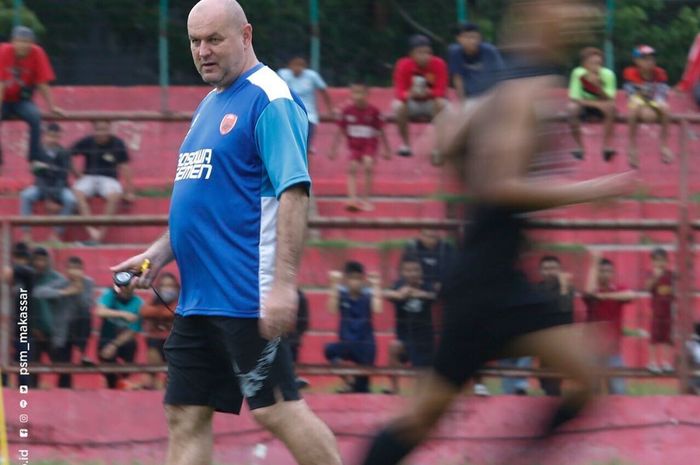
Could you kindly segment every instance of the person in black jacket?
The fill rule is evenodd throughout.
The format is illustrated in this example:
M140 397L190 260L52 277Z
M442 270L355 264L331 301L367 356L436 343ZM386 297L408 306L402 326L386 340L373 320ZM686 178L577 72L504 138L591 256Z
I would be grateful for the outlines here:
M34 184L24 189L20 195L20 214L24 216L31 215L34 203L41 200L46 200L50 210L59 211L61 215L69 215L74 212L77 204L76 199L68 184L68 175L72 168L70 153L60 145L61 129L57 123L50 123L45 127L43 145L30 159L32 171L35 177ZM56 227L52 239L58 241L63 232L63 227ZM24 242L32 242L28 227L24 227Z

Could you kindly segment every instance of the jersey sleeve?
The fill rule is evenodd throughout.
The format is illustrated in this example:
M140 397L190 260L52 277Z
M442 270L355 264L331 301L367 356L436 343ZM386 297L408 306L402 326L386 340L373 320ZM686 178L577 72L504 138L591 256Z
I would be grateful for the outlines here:
M98 305L101 305L108 308L112 305L113 299L111 295L111 289L106 289L99 298L97 302Z
M448 47L448 52L447 56L448 60L448 68L450 75L459 74L462 66L461 47L457 44L453 44Z
M604 68L602 71L602 77L603 89L606 95L611 99L615 99L617 88L617 81L615 73L611 69Z
M410 60L401 59L396 63L393 76L393 80L395 93L395 97L399 100L404 101L408 99L409 92L411 85L411 67Z
M385 121L380 111L376 108L374 110L373 126L377 131L381 131L383 129Z
M70 153L72 156L79 155L85 155L86 153L87 138L83 138L74 143L72 147L70 149Z
M311 76L314 83L314 87L317 89L324 89L328 88L326 83L319 73L313 70L309 70Z
M35 70L36 74L35 81L38 84L44 84L55 80L56 76L46 53L42 48L38 47L36 48L37 54L36 68Z
M116 148L115 155L117 163L121 164L129 162L129 157L127 148L124 142L120 139L116 139L116 145L115 143Z
M11 67L13 60L13 55L8 47L11 47L11 45L6 46L5 44L0 45L0 81L7 81L11 77L10 73Z
M581 81L581 76L586 72L581 68L577 68L572 71L570 78L569 87L569 98L572 100L583 100L583 91Z
M432 89L432 97L437 98L444 98L446 95L448 84L448 72L447 65L443 59L435 56L434 65L435 79L435 83Z
M311 181L308 170L307 153L308 123L308 117L301 107L295 101L285 98L281 98L271 101L260 115L255 127L255 139L258 152L266 169L276 197L279 198L284 191L298 184L302 184L310 189Z

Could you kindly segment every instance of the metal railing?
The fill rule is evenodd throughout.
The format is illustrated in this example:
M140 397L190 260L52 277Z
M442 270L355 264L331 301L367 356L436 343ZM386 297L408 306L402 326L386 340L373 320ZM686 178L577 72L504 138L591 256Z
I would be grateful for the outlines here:
M634 230L675 232L678 237L678 255L683 258L678 263L678 311L674 322L677 329L676 351L681 355L677 373L683 391L689 391L691 375L700 373L691 371L684 346L692 331L693 291L692 287L693 261L693 232L700 229L700 220L691 220L689 210L690 193L689 188L688 153L689 123L700 123L700 115L675 115L674 122L680 124L679 141L680 151L679 155L680 171L678 204L679 208L679 220L628 220L606 219L591 220L535 219L529 222L529 228L547 230ZM141 215L127 216L116 215L110 216L75 217L37 216L28 217L14 216L0 217L2 244L2 267L9 266L12 233L12 229L19 226L90 225L99 226L167 226L167 215ZM458 231L466 224L461 221L449 220L337 218L316 218L309 219L309 227L314 228L372 229L436 229ZM145 112L76 112L63 117L47 116L51 119L78 120L95 119L124 119L146 121L190 121L191 113ZM163 366L132 365L128 366L106 365L95 367L40 365L31 365L36 373L61 372L69 373L152 372L165 371ZM5 372L15 372L18 367L11 365L9 353L9 326L11 319L10 289L8 283L2 282L3 301L0 310L0 367ZM382 367L340 367L301 365L299 371L309 374L376 374L402 376L412 376L417 372L411 369ZM547 371L539 369L501 368L485 368L483 374L499 376L548 376ZM643 370L627 369L608 369L606 375L642 377L647 376Z

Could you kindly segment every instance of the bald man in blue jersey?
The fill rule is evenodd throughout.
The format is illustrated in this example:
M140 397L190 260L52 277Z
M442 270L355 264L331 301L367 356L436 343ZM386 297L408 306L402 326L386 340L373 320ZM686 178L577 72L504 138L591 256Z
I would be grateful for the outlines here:
M179 152L169 218L169 230L146 251L112 268L112 272L138 269L147 258L152 266L131 285L147 288L162 267L175 258L180 270L182 287L172 332L165 344L169 381L164 399L170 435L167 465L201 465L212 463L212 418L214 411L238 414L244 397L257 421L285 443L300 465L336 465L341 463L335 440L329 428L314 415L297 393L290 351L280 336L293 327L298 300L297 275L304 241L310 185L307 160L308 117L301 101L275 72L257 60L252 43L252 28L236 0L202 0L193 7L188 18L188 33L194 62L204 81L215 87L199 104Z

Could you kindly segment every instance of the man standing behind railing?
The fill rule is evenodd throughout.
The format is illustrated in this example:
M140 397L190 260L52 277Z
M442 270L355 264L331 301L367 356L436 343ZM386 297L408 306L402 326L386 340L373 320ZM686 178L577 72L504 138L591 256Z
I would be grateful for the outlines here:
M16 117L25 121L30 127L29 159L37 156L40 148L41 118L39 110L32 100L34 90L38 89L51 112L57 115L62 115L62 110L55 105L48 83L55 80L55 75L44 49L35 43L35 34L30 28L22 26L16 26L12 31L10 43L0 45L0 103L2 103L2 119Z

